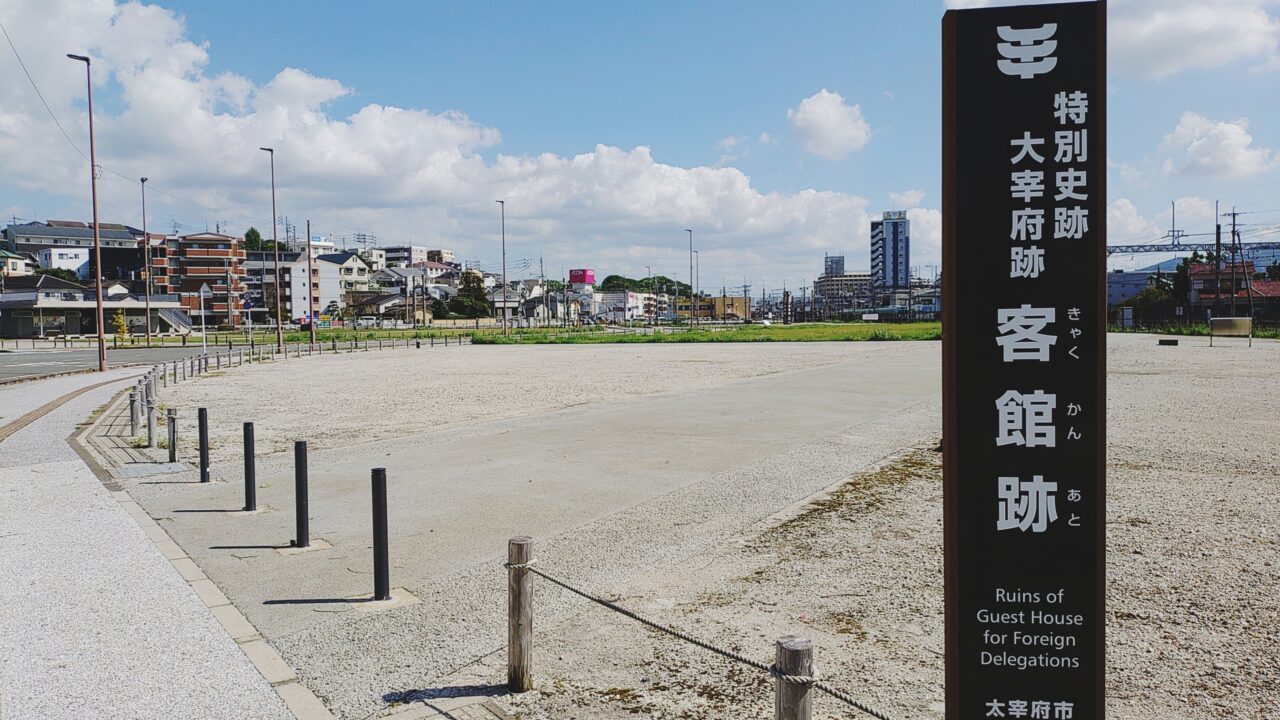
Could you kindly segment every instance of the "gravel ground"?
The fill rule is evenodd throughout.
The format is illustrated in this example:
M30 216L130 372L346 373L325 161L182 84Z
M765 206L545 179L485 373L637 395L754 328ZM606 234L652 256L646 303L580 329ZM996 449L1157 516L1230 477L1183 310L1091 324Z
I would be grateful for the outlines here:
M1274 437L1280 422L1280 342L1209 349L1193 339L1176 348L1157 348L1152 336L1111 336L1109 353L1108 716L1128 720L1280 718L1280 493L1276 493L1280 448ZM940 459L932 442L921 444L825 493L671 565L657 561L652 572L614 583L593 579L586 587L618 599L627 607L768 662L774 638L795 632L813 638L821 676L897 718L941 718L943 709L943 626ZM676 720L772 717L772 686L764 675L663 636L536 579L540 605L578 607L574 612L537 616L536 692L500 700L523 718L611 720L639 716ZM474 686L502 683L506 653L497 652L447 679L449 683ZM858 714L821 695L815 717L848 718ZM544 553L541 569L577 580L571 562ZM936 407L920 425L937 433Z
M8 720L44 720L48 718L290 718L284 704L151 541L65 442L77 425L128 382L88 391L0 443L0 716ZM0 403L27 411L72 389L102 381L101 375L80 375L17 385L0 392Z
M240 457L241 422L270 414L271 422L255 424L258 453L289 452L302 427L312 450L404 437L481 420L541 414L567 407L623 401L636 396L678 392L805 367L814 367L848 360L848 343L759 343L722 347L717 344L673 344L656 351L646 346L471 346L375 351L306 358L206 374L203 378L173 386L161 395L164 403L181 408L210 407L210 440L212 461L236 461ZM194 450L195 412L182 411L179 426L187 456ZM892 343L868 343L858 346L868 353L893 352ZM663 362L646 361L660 351Z

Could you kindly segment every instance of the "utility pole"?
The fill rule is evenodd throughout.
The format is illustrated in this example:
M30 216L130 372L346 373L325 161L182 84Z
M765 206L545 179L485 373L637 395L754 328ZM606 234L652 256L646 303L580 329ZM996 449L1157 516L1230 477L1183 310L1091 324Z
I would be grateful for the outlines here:
M1221 217L1218 211L1218 201L1215 201L1215 218L1216 222L1215 241L1215 296L1213 313L1215 317L1219 316L1221 311L1221 286L1222 254L1221 235L1222 227L1220 221L1216 219Z
M502 299L503 299L501 311L502 315L502 325L504 337L509 334L507 312L508 287L505 242L505 200L497 200L496 202L500 204L501 220L502 265L503 267L503 288Z
M308 321L310 351L314 352L316 341L316 314L314 310L315 301L313 296L314 290L314 283L312 266L311 227L310 220L307 220L307 244L306 248L307 256L307 305L306 310Z
M152 326L151 305L152 283L152 269L150 253L150 240L147 230L147 220L145 200L145 184L149 178L143 177L140 180L142 204L142 223L144 250L144 287L146 294L146 345L149 349L152 345Z
M260 149L270 154L273 230L274 268L275 292L275 309L277 344L277 352L283 352L283 338L282 315L280 257L277 229L279 222L277 214L274 166L274 148L262 147Z
M689 320L691 328L694 321L693 289L695 280L693 262L693 233L691 229L686 229L689 241L689 266L690 288L690 315Z

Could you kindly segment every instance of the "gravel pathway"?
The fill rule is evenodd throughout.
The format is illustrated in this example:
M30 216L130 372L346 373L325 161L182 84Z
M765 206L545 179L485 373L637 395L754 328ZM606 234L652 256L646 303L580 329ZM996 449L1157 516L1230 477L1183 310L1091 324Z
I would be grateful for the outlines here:
M49 718L292 718L283 703L175 570L65 441L80 422L128 383L124 381L82 394L0 443L0 715L7 720L43 720ZM0 393L7 414L24 406L17 415L71 390L102 381L99 375L83 375L17 385Z

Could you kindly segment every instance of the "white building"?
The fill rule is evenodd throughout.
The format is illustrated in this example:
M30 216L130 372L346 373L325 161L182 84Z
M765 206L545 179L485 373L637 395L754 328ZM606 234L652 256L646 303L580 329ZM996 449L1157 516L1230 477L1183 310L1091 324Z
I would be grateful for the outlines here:
M388 267L397 267L412 266L429 260L429 251L426 247L412 245L394 246L383 248L386 263Z
M37 258L41 268L50 269L62 269L74 272L82 279L89 275L89 265L90 249L73 247L43 248L37 252Z

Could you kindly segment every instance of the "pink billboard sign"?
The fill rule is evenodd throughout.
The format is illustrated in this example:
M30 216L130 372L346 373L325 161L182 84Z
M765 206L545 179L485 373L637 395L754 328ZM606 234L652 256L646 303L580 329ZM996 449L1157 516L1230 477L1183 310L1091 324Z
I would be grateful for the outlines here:
M594 284L595 280L594 269L571 269L569 272L569 280L571 284Z

